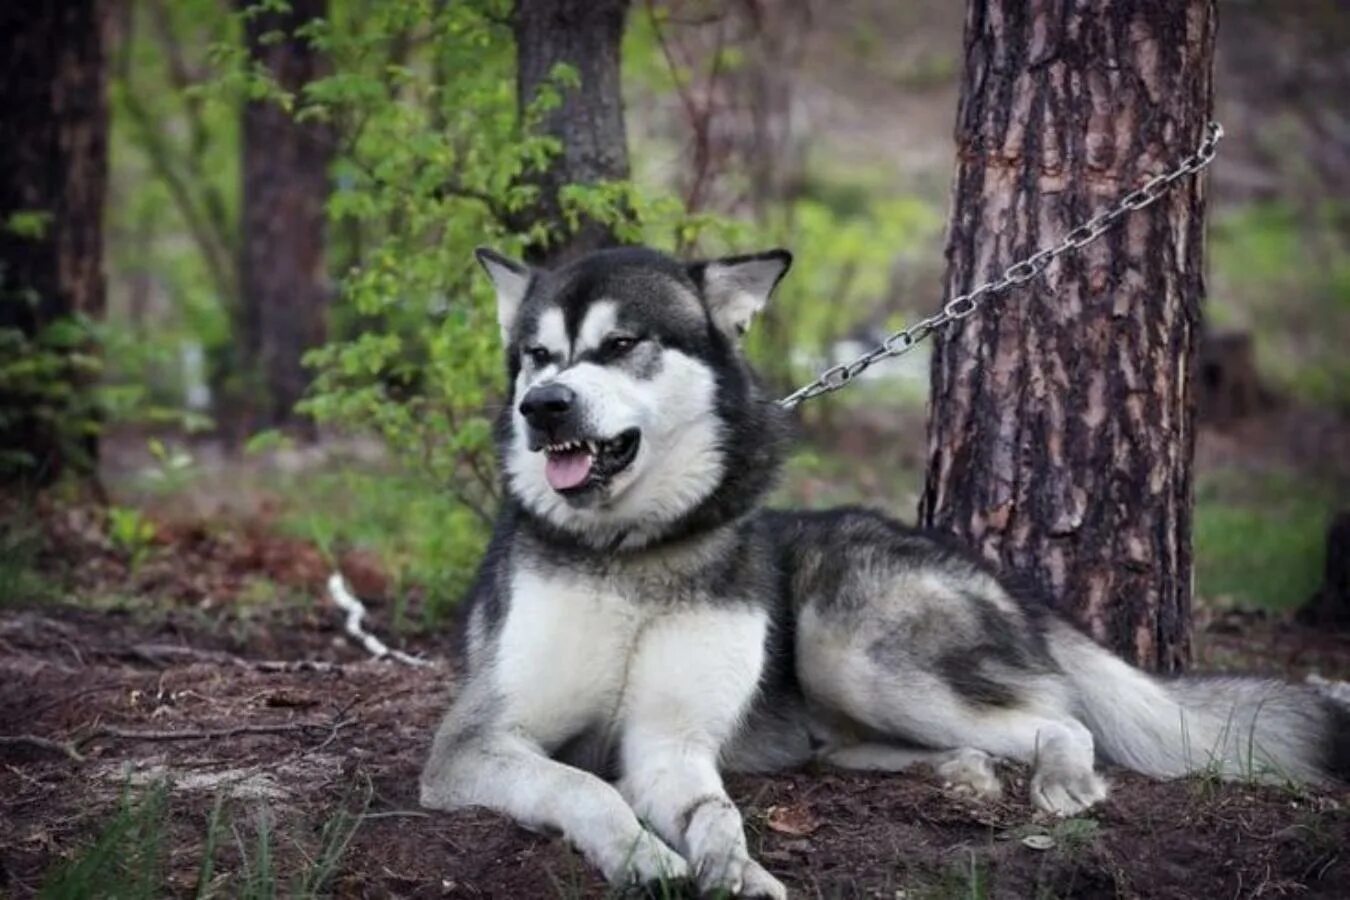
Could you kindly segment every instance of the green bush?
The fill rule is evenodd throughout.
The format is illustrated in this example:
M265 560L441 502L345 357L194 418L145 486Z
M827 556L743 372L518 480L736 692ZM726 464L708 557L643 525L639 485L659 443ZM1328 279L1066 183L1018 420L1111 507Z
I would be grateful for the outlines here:
M41 475L49 465L87 469L94 463L88 450L103 421L98 392L93 388L102 369L90 323L82 315L58 318L30 336L18 328L0 328L0 480L11 481ZM36 458L29 448L36 446L50 448L54 458ZM20 302L12 298L0 297L0 302ZM36 442L23 435L37 436Z

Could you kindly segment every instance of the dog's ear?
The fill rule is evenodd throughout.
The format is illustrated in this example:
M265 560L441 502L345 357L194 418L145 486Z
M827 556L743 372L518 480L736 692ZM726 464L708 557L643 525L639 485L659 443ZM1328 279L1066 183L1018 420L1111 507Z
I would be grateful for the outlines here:
M510 259L486 247L480 247L475 250L475 256L490 278L496 290L498 319L504 343L508 341L511 328L533 277L531 270L524 264Z
M735 339L744 334L753 318L764 308L773 290L789 269L793 258L788 250L777 249L759 253L689 264L689 274L702 293L714 322L723 332Z

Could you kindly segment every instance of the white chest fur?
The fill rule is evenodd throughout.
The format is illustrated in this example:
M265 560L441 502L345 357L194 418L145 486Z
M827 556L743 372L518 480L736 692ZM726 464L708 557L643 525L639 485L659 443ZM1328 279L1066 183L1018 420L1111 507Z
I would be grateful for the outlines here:
M546 577L524 570L513 578L509 611L501 633L493 674L509 721L549 748L593 725L618 715L631 654L648 615L641 606L606 589L599 580Z
M526 733L550 750L592 726L610 727L622 720L649 722L655 717L679 728L703 732L719 741L727 739L752 700L762 671L767 620L764 611L744 606L728 608L690 604L665 605L655 598L626 597L604 581L519 571L513 579L510 608L500 636L493 672L507 726Z

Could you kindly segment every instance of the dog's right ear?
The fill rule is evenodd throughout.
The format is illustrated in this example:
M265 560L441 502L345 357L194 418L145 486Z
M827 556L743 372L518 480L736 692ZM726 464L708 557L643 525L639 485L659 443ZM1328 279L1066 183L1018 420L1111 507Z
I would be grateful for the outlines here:
M475 256L490 278L496 290L498 319L504 343L508 341L511 329L533 277L531 270L524 264L510 259L485 246L475 249Z

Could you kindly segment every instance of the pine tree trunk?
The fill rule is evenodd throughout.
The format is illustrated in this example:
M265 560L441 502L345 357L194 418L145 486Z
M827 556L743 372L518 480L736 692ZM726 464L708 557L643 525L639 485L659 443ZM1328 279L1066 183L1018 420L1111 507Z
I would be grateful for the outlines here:
M102 265L102 216L107 177L106 4L103 0L71 0L59 3L6 3L0 11L0 201L0 329L32 338L53 322L76 315L100 318L105 306L105 283ZM73 463L91 464L96 446L92 438L85 439L80 454L62 440L61 423L36 415L24 406L35 399L28 390L0 397L0 450L27 456L33 464L18 476L44 482L53 480ZM88 381L71 370L66 376L76 394L90 390ZM18 225L23 219L40 224L36 230Z
M310 381L302 360L305 352L321 344L325 337L329 287L325 257L325 205L330 189L328 170L333 148L329 128L318 122L297 122L293 115L271 101L249 101L243 111L241 250L242 321L238 323L245 347L246 365L262 390L253 412L267 425L289 422ZM305 84L327 74L326 59L295 31L325 13L327 0L291 0L289 12L270 12L249 18L245 35L251 55L269 70L283 89L298 94ZM263 41L263 36L278 31L283 39ZM255 0L239 0L245 9Z
M1204 181L1188 178L1150 209L1132 214L1097 243L1052 265L1044 275L1006 293L938 338L933 362L926 487L919 511L922 523L954 534L1040 591L1101 641L1140 665L1169 673L1185 667L1190 649L1192 468L1195 358L1203 292ZM956 129L958 157L947 251L947 295L962 293L1033 251L1058 241L1071 228L1187 154L1199 143L1211 110L1215 0L1161 3L970 1L966 22L964 79Z
M513 21L517 52L517 105L522 117L558 64L570 65L579 76L580 86L561 90L562 103L544 116L539 129L560 141L561 149L544 171L526 176L539 190L538 202L509 224L521 232L541 222L561 236L556 240L534 243L525 251L528 261L538 264L559 263L589 251L619 243L612 227L585 217L574 231L566 227L558 192L568 184L588 184L629 178L629 167L621 88L621 45L628 0L518 0Z

